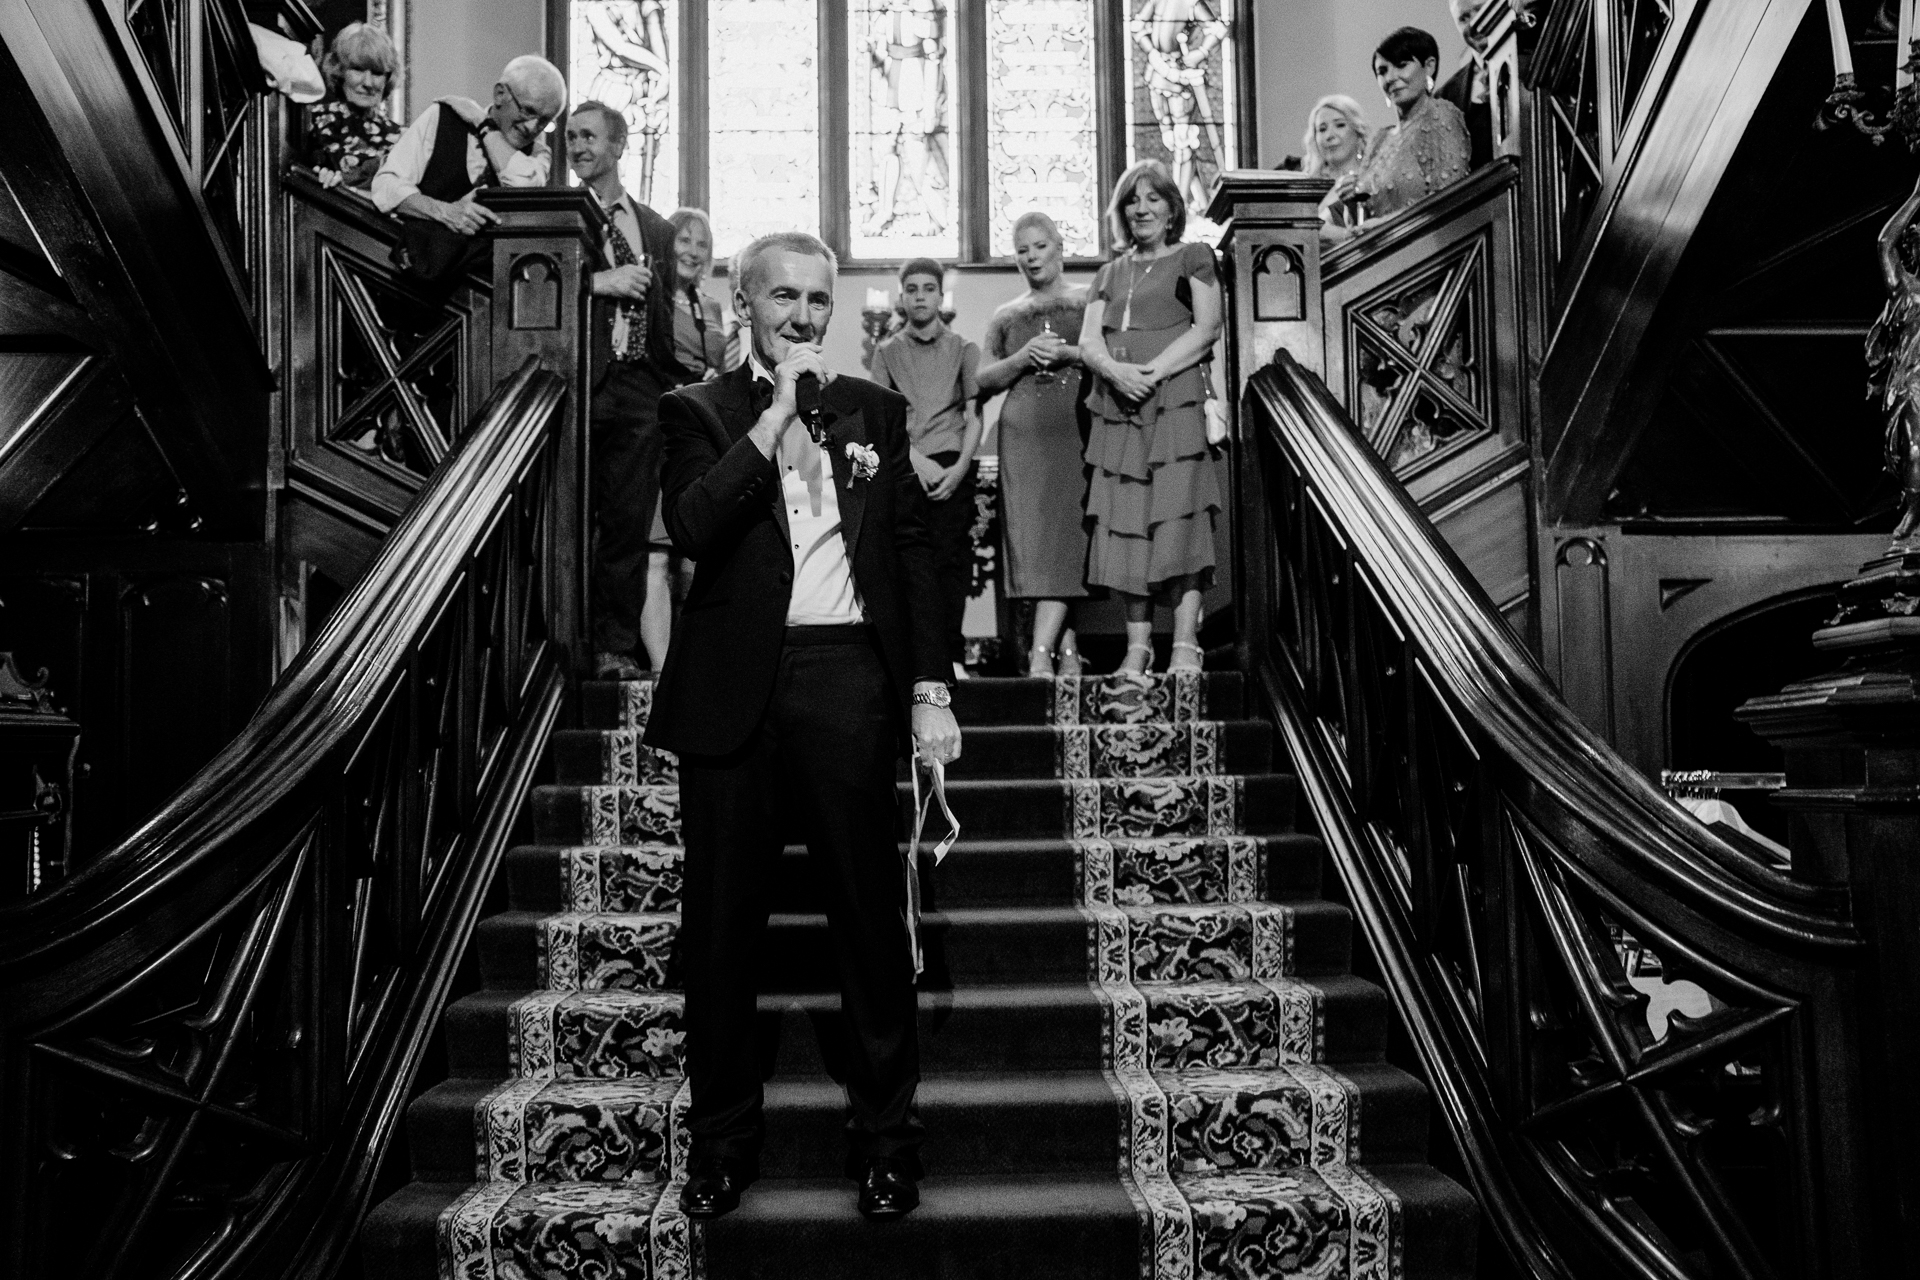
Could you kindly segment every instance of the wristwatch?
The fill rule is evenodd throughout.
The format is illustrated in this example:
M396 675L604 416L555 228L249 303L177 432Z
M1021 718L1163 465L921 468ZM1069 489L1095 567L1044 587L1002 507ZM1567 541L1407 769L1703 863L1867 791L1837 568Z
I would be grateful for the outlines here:
M950 708L952 700L951 691L947 685L939 683L927 689L914 691L911 701L917 705L927 705L940 708Z

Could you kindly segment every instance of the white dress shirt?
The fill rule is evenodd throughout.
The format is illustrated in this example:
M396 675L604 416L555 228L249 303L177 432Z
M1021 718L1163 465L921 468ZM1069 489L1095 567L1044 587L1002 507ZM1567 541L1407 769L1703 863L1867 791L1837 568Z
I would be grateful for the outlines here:
M417 194L435 145L441 112L441 102L435 101L419 114L392 147L372 181L370 193L373 202L382 212L392 212L410 195ZM536 140L531 152L516 152L505 166L497 170L501 185L512 187L538 187L546 184L551 156L544 135ZM467 173L470 181L477 185L486 172L487 160L479 139L469 134L466 140Z
M866 619L854 584L844 538L831 461L823 446L815 444L802 425L795 425L784 433L772 459L778 469L794 564L794 575L786 619L787 625L838 625L863 623ZM754 378L778 386L775 379L749 347L749 360Z

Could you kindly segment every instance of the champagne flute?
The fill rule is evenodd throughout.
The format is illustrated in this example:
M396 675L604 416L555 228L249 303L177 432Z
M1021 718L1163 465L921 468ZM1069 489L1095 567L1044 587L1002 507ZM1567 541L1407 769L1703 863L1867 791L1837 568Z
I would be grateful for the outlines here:
M1036 383L1052 383L1057 376L1052 372L1052 361L1050 356L1047 365L1034 373ZM1051 314L1043 315L1043 334L1057 339L1058 336L1051 324Z

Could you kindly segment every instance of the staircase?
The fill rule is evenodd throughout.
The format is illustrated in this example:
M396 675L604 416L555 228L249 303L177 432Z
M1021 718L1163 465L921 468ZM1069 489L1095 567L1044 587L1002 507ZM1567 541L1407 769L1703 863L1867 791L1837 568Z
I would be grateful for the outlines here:
M1388 997L1349 972L1350 915L1320 897L1320 843L1294 827L1296 780L1275 770L1272 726L1248 719L1240 672L1181 677L970 681L956 691L967 743L948 787L966 836L929 883L919 1105L928 1130L923 1206L902 1223L874 1226L855 1213L852 1183L841 1176L843 1097L824 1054L837 1008L823 916L813 913L804 850L790 848L767 951L762 1006L771 1069L764 1174L733 1215L693 1231L674 1203L686 1155L679 999L671 955L678 900L677 798L672 760L638 744L652 689L648 683L584 685L585 730L555 735L556 783L536 793L536 843L508 855L510 911L482 922L476 939L486 988L448 1007L444 1026L451 1076L415 1101L407 1119L415 1182L374 1210L361 1238L369 1277L554 1277L776 1277L1471 1276L1478 1211L1464 1190L1424 1163L1429 1124L1425 1087L1384 1060Z

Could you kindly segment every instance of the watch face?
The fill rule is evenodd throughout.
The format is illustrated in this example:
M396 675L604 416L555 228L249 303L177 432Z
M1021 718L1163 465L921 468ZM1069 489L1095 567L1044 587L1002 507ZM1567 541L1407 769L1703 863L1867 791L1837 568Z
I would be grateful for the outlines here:
M951 694L946 685L936 685L935 687L915 695L915 700L932 706L944 708L949 707L951 703Z

